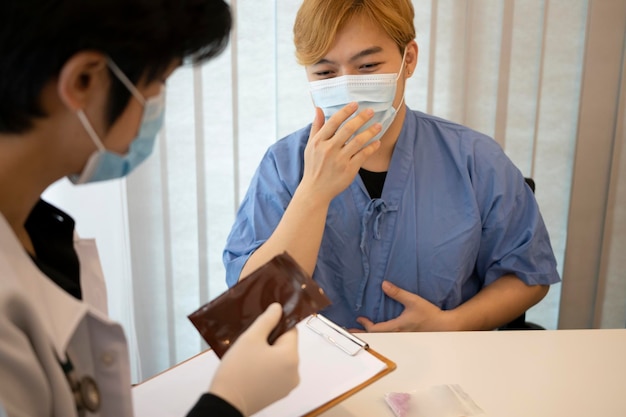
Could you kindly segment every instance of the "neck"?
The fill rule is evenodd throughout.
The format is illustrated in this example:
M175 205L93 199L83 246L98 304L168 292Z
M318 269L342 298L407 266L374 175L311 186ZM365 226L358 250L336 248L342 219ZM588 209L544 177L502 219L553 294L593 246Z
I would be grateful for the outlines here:
M35 255L34 247L25 226L26 220L39 199L39 194L33 195L28 195L27 193L7 192L7 187L5 187L4 178L0 179L0 193L2 193L2 197L0 200L0 213L5 219L16 236L26 251L32 255Z
M51 182L45 179L46 173L45 163L46 159L41 153L36 151L37 147L35 142L39 139L26 135L0 135L0 211L27 250L33 248L24 227L25 222L33 208L39 199L41 194Z

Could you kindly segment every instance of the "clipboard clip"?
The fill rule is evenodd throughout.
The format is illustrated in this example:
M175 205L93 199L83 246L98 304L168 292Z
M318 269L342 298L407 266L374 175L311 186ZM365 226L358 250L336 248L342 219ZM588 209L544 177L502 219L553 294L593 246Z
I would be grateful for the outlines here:
M370 348L367 343L333 322L329 319L318 313L310 316L306 321L306 326L316 333L324 338L329 342L351 356L354 356L362 350Z

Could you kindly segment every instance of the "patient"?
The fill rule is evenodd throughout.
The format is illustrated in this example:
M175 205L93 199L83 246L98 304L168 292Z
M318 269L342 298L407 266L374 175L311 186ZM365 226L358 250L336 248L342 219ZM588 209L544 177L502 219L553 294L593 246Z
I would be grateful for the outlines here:
M236 217L223 254L228 286L232 285L277 254L287 251L312 275L333 302L324 313L338 324L357 331L434 331L495 329L515 318L546 296L550 284L560 281L549 237L533 194L521 174L493 139L463 126L408 108L404 102L405 82L416 70L419 49L415 40L414 11L410 0L304 0L294 23L295 56L305 69L316 110L313 122L272 145L262 159Z

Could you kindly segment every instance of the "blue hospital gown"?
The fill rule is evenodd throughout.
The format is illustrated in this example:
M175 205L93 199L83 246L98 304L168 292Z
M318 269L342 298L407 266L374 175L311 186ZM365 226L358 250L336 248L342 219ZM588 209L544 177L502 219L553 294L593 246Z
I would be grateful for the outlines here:
M385 279L404 289L417 294L443 309L453 309L503 275L512 273L529 285L555 283L560 280L548 234L532 191L525 183L522 175L493 139L463 126L409 109L392 156L381 198L371 199L360 177L331 202L316 266L313 277L325 291L333 304L323 312L327 317L347 328L363 328L355 319L362 315L377 323L397 317L404 310L403 305L385 295L380 286ZM294 194L303 174L303 154L310 131L310 125L274 143L263 157L238 212L223 253L227 284L231 286L235 284L248 257L270 237Z

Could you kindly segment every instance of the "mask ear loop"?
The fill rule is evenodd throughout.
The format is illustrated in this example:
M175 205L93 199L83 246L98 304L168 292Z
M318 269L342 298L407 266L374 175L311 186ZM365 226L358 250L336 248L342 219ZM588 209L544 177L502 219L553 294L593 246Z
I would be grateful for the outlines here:
M146 101L145 99L137 89L110 57L107 57L107 64L116 77L122 82L136 99L144 106ZM83 110L81 109L76 113L79 119L98 150L101 152L107 151L105 147L86 116Z
M102 152L106 150L98 135L93 128L87 117L82 109L77 110L77 115L83 126L86 131L99 151Z
M141 94L128 78L114 62L111 58L107 58L107 64L116 77L122 82L136 99L144 106L146 101ZM99 151L102 152L106 150L105 147L86 116L83 110L79 109L77 114L83 126Z
M145 105L145 99L134 85L128 78L124 73L115 63L111 58L107 58L107 64L111 70L115 75L125 86L139 102L143 105Z
M403 52L403 56L401 65L400 69L396 78L396 83L399 79L402 73L405 65L405 61L407 48L405 47ZM400 102L398 106L395 110L396 112L400 109L404 102L405 95L404 92L404 88L403 90L403 94ZM405 82L405 87L406 85L406 80Z
M406 46L403 52L403 56L402 59L401 66L397 75L396 80L397 81L402 73L405 65L406 53L407 49Z

